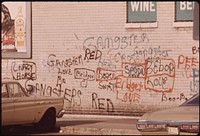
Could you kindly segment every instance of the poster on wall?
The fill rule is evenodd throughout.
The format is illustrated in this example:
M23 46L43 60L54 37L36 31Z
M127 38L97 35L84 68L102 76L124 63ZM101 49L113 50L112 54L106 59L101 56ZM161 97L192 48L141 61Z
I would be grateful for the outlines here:
M1 46L2 58L13 58L11 59L20 58L31 58L31 2L4 2L2 3L1 4Z

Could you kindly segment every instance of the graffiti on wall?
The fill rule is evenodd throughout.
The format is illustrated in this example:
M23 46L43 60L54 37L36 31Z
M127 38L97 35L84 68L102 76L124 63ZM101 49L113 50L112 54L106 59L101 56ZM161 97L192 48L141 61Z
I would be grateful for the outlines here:
M86 88L87 86L87 82L90 81L94 81L95 79L95 71L90 69L82 68L75 68L74 71L74 78L77 79L82 79L81 84L80 82L80 86Z
M162 96L161 101L163 102L167 102L167 101L171 102L180 101L186 101L189 99L183 94L185 93L180 93L179 96L175 97L171 97L166 94L167 93L162 93Z
M128 36L122 36L106 37L98 36L100 37L88 37L84 40L83 44L83 48L85 49L92 46L93 47L97 50L108 50L107 53L108 53L114 50L122 50L127 48L128 47L133 46L137 43L148 43L149 41L147 34L143 33L141 34L132 34Z
M26 61L16 61L18 62L13 62L11 66L11 72L14 80L24 80L22 79L36 80L37 77L36 72L36 64L34 62Z
M99 97L97 93L92 93L92 107L93 109L97 109L101 111L112 112L114 112L114 106L111 99L107 98L107 99Z
M196 54L200 53L199 47L195 46L193 46L192 49L192 54Z
M88 92L91 99L91 108L100 112L114 112L116 107L114 107L113 99L108 97L111 96L121 103L140 104L142 97L142 93L146 93L148 91L154 92L162 95L161 102L175 102L187 100L186 94L180 92L178 96L172 96L171 93L174 89L176 74L176 69L183 69L187 78L190 78L190 89L193 94L199 91L199 70L196 68L199 64L197 57L180 55L178 57L178 62L176 67L174 59L169 57L172 50L162 49L161 46L153 47L138 46L141 44L148 43L149 39L147 34L143 33L141 34L132 34L128 36L124 36L104 37L100 36L96 37L88 37L83 40L83 55L76 54L71 57L61 57L60 59L58 54L49 54L46 59L42 60L43 68L48 69L49 74L53 74L52 79L52 83L45 83L45 80L41 82L37 81L36 63L27 61L13 62L11 68L13 79L18 80L26 80L25 85L26 89L31 93L32 88L36 89L34 93L44 96L59 96L65 98L65 103L70 105L70 107L81 107L83 102L88 101L83 99L86 91L91 89L88 83L92 83L92 92ZM192 51L193 55L199 53L199 48L193 46ZM79 86L74 87L71 83L78 83ZM99 92L103 92L104 96L102 97ZM130 48L129 52L124 51L127 49ZM93 89L99 89L95 93ZM105 93L109 93L110 94L105 97Z
M156 47L145 47L135 46L134 48L133 46L133 50L132 48L129 54L129 52L123 53L124 52L119 52L111 54L110 55L110 59L115 62L117 63L118 62L122 62L137 63L144 62L144 60L150 58L148 59L153 58L164 58L169 57L169 53L173 50L167 50L161 49L161 47L160 46Z
M145 83L145 89L148 89L159 92L172 92L174 86L175 76L175 63L173 59L162 59L158 58L156 59L147 59L147 70L146 68L147 73Z
M193 57L181 55L178 57L178 61L177 68L180 69L180 68L184 69L184 76L185 74L186 78L190 78L191 76L190 72L192 68L195 68L199 66L199 62L197 57L191 56Z

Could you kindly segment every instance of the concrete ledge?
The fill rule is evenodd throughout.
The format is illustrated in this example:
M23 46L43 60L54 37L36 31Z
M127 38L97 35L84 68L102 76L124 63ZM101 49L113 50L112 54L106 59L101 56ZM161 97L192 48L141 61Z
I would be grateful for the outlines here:
M64 136L65 133L70 134L74 134L89 135L141 135L141 134L134 130L126 129L121 129L105 128L92 128L76 127L61 127L60 134L63 134Z
M90 118L94 119L98 119L96 118L101 119L106 118L121 119L138 119L141 117L131 116L120 116L106 115L87 115L73 114L64 114L62 118L87 118L92 119Z

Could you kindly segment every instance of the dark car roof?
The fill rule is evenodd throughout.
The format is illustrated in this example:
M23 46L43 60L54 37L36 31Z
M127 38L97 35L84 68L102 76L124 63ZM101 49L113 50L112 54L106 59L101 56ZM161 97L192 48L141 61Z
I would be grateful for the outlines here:
M186 106L199 105L199 93L198 93L193 96L188 100L179 106Z

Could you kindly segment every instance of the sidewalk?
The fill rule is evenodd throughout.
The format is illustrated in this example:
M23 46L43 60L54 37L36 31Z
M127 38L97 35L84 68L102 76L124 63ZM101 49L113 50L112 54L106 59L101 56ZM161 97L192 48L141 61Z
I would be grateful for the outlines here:
M97 115L81 115L65 114L61 119L57 119L61 126L60 129L60 134L64 134L62 135L66 134L64 133L76 135L141 135L137 130L135 125L139 117L125 116L121 116ZM64 123L66 124L61 124ZM62 121L63 119L63 123Z

